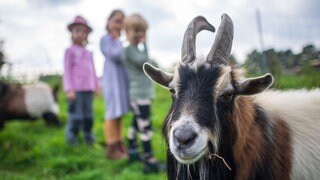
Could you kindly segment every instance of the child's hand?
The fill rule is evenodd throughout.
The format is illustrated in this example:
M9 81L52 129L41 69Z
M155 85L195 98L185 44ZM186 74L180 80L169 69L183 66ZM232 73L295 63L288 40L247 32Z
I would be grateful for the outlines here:
M145 32L142 36L141 34L140 41L141 43L145 43L146 41L146 36Z
M76 99L76 95L74 91L69 91L67 94L67 98L72 101Z
M120 32L116 30L112 30L111 29L110 34L113 39L119 38L120 36Z
M98 89L95 91L95 95L98 97L102 96L101 95L101 91L102 90Z

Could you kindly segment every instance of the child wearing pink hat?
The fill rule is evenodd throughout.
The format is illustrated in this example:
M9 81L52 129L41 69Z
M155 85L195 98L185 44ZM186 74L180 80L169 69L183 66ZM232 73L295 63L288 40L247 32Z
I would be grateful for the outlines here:
M96 75L92 53L86 49L86 45L88 42L87 38L92 29L84 18L80 16L76 16L73 22L68 25L68 29L71 33L72 44L71 47L67 48L65 53L64 70L63 79L64 91L66 92L68 101L68 121L66 129L66 140L71 145L77 145L77 137L79 130L83 131L83 136L86 143L90 145L94 143L94 137L92 133L93 121L93 96L94 92L98 92L99 86L98 79Z

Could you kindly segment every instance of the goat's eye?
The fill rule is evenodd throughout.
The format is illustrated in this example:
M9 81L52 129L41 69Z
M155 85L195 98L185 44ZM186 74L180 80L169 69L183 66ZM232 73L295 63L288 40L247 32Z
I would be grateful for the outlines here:
M169 92L170 90L171 94L175 94L175 90L172 88L170 88Z
M231 101L233 99L234 93L230 91L231 92L227 92L221 95L220 98L225 101Z

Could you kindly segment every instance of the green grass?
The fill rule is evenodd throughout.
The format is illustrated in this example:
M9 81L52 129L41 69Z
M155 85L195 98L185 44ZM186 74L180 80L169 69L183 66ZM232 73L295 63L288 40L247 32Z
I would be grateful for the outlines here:
M94 104L95 116L94 133L96 137L96 141L95 145L91 147L87 146L82 142L78 147L73 148L68 146L65 141L65 128L46 127L44 121L40 120L30 122L14 121L7 123L4 130L0 131L0 179L166 179L166 173L162 172L158 174L146 175L142 173L143 166L140 162L130 165L125 160L115 161L107 160L105 154L103 124L104 126L104 105L102 97L96 97ZM170 103L170 96L165 90L156 86L157 96L152 106L153 110L152 121L154 129L154 136L152 141L156 158L161 162L165 162L165 143L161 133L162 124ZM62 92L59 95L59 102L61 110L61 118L65 126L67 117L66 110L67 106L65 96ZM126 130L131 121L132 114L128 114L123 121Z
M313 69L306 69L306 70L296 75L273 75L274 77L274 82L271 88L284 90L291 89L308 89L319 88L320 86L320 72ZM248 77L257 77L263 75L261 74L247 74Z
M104 106L102 97L97 97L94 103L95 117L94 133L96 137L96 143L92 148L82 144L75 148L69 147L65 142L64 134L65 128L57 128L47 127L43 121L39 120L31 122L13 121L7 123L5 129L0 132L0 179L140 179L166 179L166 175L164 172L152 175L144 175L142 172L143 165L138 163L130 165L124 160L120 161L113 161L107 160L105 156L104 137L103 125L104 123ZM157 86L156 91L157 96L152 106L153 110L152 119L154 130L153 144L155 155L159 161L165 162L165 143L161 133L162 124L171 102L169 93L165 90ZM309 89L317 87L320 87L320 73L313 73L308 75L290 76L282 76L278 78L274 87L279 89L298 88L305 88ZM59 95L61 112L60 116L65 124L67 120L65 95L61 92ZM128 114L124 119L125 130L128 127L131 121L132 114Z
M293 76L283 75L277 78L275 82L274 87L278 89L298 89L302 88L311 89L318 87L320 87L320 73L318 72L311 72L307 74L302 74Z

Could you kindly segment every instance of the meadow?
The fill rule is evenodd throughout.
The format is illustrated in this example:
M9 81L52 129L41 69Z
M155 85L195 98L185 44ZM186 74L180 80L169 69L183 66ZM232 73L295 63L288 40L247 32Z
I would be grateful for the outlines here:
M66 144L64 136L65 132L64 126L67 119L66 109L67 109L66 99L64 93L60 91L59 96L60 114L63 124L62 128L49 127L41 120L30 122L22 121L16 121L8 122L5 127L0 133L0 179L122 179L166 179L166 173L162 172L157 174L146 175L142 173L142 163L128 164L126 160L114 161L106 159L104 141L104 132L103 128L104 122L104 105L102 97L96 97L94 104L95 116L94 133L96 137L96 143L92 146L88 146L83 143L76 147L71 147ZM170 96L168 91L155 85L156 95L152 108L152 119L154 131L153 145L156 158L161 162L165 162L166 151L165 142L161 133L162 124L171 102ZM280 89L288 89L305 88L310 89L320 87L320 72L316 72L306 75L286 76L282 76L278 78L273 88ZM125 131L131 122L132 114L127 114L123 120Z

